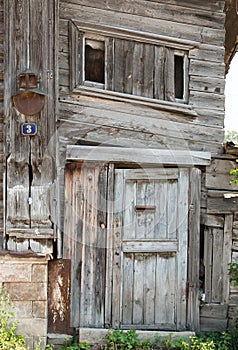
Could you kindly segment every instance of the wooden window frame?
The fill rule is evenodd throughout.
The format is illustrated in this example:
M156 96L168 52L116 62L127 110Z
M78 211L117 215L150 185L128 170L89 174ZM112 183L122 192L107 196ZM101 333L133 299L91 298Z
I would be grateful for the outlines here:
M183 97L182 99L178 98L177 99L175 95L175 100L176 102L187 103L188 99L189 81L189 73L188 75L189 69L189 63L188 54L183 51L175 50L174 54L174 58L175 56L179 56L183 57ZM187 75L186 73L187 71Z
M164 110L173 111L196 117L197 113L189 103L189 50L199 45L193 41L165 36L155 34L98 24L93 22L83 22L72 20L69 27L70 33L70 88L73 93L83 95L121 101L141 104ZM110 61L109 57L114 56L114 39L123 39L143 43L153 44L158 48L164 48L165 54L165 58L170 49L172 53L167 65L167 71L171 69L172 79L165 78L164 83L164 97L157 97L152 98L135 95L122 92L113 91L113 62ZM84 48L86 39L105 41L105 80L104 84L84 80L84 69L85 65L84 60L85 55ZM183 98L175 98L174 65L174 59L175 55L184 57L183 92ZM171 97L166 96L166 84L171 96ZM166 62L162 68L162 70L166 69ZM171 79L171 82L166 81Z

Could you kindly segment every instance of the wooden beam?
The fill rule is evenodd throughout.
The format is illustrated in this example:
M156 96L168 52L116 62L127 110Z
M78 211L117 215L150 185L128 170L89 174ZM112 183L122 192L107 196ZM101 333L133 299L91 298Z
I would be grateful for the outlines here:
M54 238L54 234L53 229L47 228L10 228L12 229L7 229L6 234L10 237L22 238L27 239L34 239L32 238L39 239L52 239Z
M144 31L132 30L133 29L114 27L116 26L105 25L99 24L93 21L92 22L88 21L87 22L72 20L76 27L78 27L79 31L86 31L102 35L111 36L115 38L130 39L141 42L146 42L154 44L159 44L157 43L164 44L168 44L172 47L183 49L187 50L199 46L199 42L192 40L185 39L164 35L157 34L153 33L148 33Z
M210 165L211 153L209 152L205 152L181 150L166 150L156 149L134 148L110 147L103 147L68 145L66 153L66 159L72 161L93 161L123 163L151 164L160 165L169 165L186 166L190 167L198 165Z

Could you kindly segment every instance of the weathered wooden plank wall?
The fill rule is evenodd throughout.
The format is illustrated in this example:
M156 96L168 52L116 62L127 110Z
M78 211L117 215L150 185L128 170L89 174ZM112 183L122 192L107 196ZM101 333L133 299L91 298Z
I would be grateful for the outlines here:
M54 50L55 46L55 21L56 1L51 2L35 0L31 2L24 0L22 1L5 1L6 26L5 51L7 63L5 73L5 126L6 186L7 199L6 204L6 226L7 248L11 250L20 250L24 251L30 249L37 252L48 252L52 253L53 247L52 243L54 223L52 219L54 208L51 189L55 176L55 156L56 152L54 139L55 135L55 77L56 71ZM38 115L28 116L21 114L15 110L12 101L12 95L18 91L17 76L27 69L36 73L40 82L40 87L47 95L44 108ZM25 137L21 135L21 124L25 122L35 122L37 126L37 134L32 137ZM19 232L11 230L15 228L24 229L32 231L31 237L25 240L19 237ZM38 229L44 229L43 235L39 239ZM46 240L50 239L51 244Z
M3 218L4 214L3 213L3 172L4 174L3 167L3 157L4 159L3 152L3 133L4 113L3 109L4 91L4 1L2 0L0 2L0 185L0 239L0 251L3 246Z
M163 149L178 149L204 151L211 151L213 155L222 154L224 115L224 17L224 1L213 2L164 0L155 1L135 0L118 2L113 0L92 2L85 0L64 0L60 2L59 17L59 135L60 169L64 169L65 159L65 149L68 144L104 145L130 147L138 148L143 147ZM72 47L72 36L80 38L75 26L69 25L72 20L84 22L90 21L131 30L194 41L198 45L189 50L189 85L188 102L197 116L187 115L149 106L142 103L129 103L85 95L72 93L72 89L75 85L79 72L72 55L78 48ZM205 286L205 303L201 309L201 328L205 330L212 329L224 329L227 323L229 285L225 265L231 260L231 235L234 235L233 220L236 214L236 206L231 207L230 203L224 202L223 192L235 188L226 185L228 164L224 169L224 162L218 160L208 169L208 174L204 177L202 197L201 214L205 229L203 250L205 266L204 282ZM196 285L192 283L189 292L190 302L188 323L197 322L194 327L199 328L198 319ZM151 96L151 86L147 85L146 92L139 91L141 87L132 85L131 80L124 79L124 87L121 80L117 80L117 90L129 93L134 92ZM125 77L129 77L131 70L131 62L124 58L125 65L122 72L118 66L110 67L109 72L113 78L113 70ZM117 40L116 54L123 55L123 51L133 52L135 44L121 41L122 51ZM218 162L217 168L223 169L223 174L219 174L219 188L214 185L217 179L212 168ZM198 244L196 233L191 239L191 245L196 248ZM162 99L165 93L164 89L159 89L154 93ZM155 50L156 60L164 56L162 50ZM138 53L142 46L136 43ZM195 225L194 232L199 232L199 228ZM109 88L115 83L111 78ZM72 78L71 73L72 67L75 74ZM162 75L158 70L154 76ZM151 72L147 66L147 76ZM191 263L189 273L193 273ZM198 189L193 187L194 195ZM199 215L198 212L189 215ZM113 50L111 45L109 50Z
M225 44L226 56L225 54L226 71L228 71L232 59L234 55L237 50L237 34L238 30L237 11L237 1L235 0L226 0L225 3L225 10L227 17L226 15L225 27L226 31Z
M225 198L224 195L229 193L233 194L237 192L238 186L229 184L229 170L236 167L235 157L228 156L224 156L213 160L210 166L206 168L203 184L202 223L204 226L204 239L201 246L202 252L201 256L200 281L202 281L201 289L201 293L204 292L203 302L201 304L201 330L207 331L220 330L224 330L227 326L228 320L232 318L237 309L236 302L237 288L230 285L228 272L229 262L236 261L237 241L236 229L237 225L237 212L238 210L236 198Z
M83 143L107 143L111 145L180 149L207 150L211 151L215 154L222 152L224 107L224 74L223 53L224 32L221 24L224 20L222 1L201 5L197 2L160 1L156 2L139 0L118 2L112 0L108 1L106 7L104 0L89 3L85 0L68 0L60 2L59 74L60 88L59 118L61 122L60 135L62 150L66 144ZM74 96L70 91L70 40L68 26L71 19L83 21L93 21L126 28L179 38L198 42L198 47L190 50L189 55L190 62L189 75L189 104L193 107L197 114L195 118L179 114L152 109L141 105L132 105L106 100L94 99L84 96ZM130 92L132 87L127 85L126 89Z

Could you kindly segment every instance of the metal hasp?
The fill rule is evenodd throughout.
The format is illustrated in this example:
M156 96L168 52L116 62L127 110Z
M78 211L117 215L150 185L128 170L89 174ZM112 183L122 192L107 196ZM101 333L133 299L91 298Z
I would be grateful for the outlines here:
M13 101L14 105L18 112L24 115L31 116L35 115L41 111L44 106L46 93L40 90L38 86L39 85L39 81L36 74L29 70L27 70L19 74L18 79L18 91L13 97Z

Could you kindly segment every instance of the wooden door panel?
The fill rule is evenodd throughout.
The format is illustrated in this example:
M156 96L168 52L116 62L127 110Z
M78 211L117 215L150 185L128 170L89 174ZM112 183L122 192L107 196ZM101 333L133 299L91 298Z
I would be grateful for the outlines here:
M123 284L122 297L122 325L127 328L134 327L142 329L175 329L175 306L176 300L175 293L175 288L176 282L173 278L176 262L175 255L168 258L162 257L158 254L148 254L136 253L130 254L126 253L124 256L122 286ZM158 270L163 271L163 273L158 273Z
M157 258L157 268L161 273L157 273L156 284L155 312L155 324L160 325L160 328L176 329L175 321L176 296L176 280L175 276L176 266L176 256L168 258L166 257L161 257L158 253Z
M71 324L75 327L104 327L105 323L106 256L106 232L107 210L107 167L92 163L86 164L68 165L65 172L65 208L66 218L70 218L65 223L64 246L64 257L72 260L71 273Z
M121 257L120 261L121 271L120 281L121 287L117 293L116 300L120 300L121 306L119 313L120 325L125 328L178 330L186 327L186 294L187 258L188 214L188 171L184 169L138 169L134 170L116 170L115 190L119 193L117 179L120 179L120 201L117 201L115 216L120 216L119 225L115 231L118 240L120 235L121 247Z
M66 170L65 194L66 200L65 209L66 213L64 243L65 250L64 257L72 260L71 323L75 326L97 328L114 327L159 330L182 330L186 328L187 316L186 301L188 232L188 189L189 169L136 169L130 170L114 169L112 165L101 167L98 163L69 165Z

